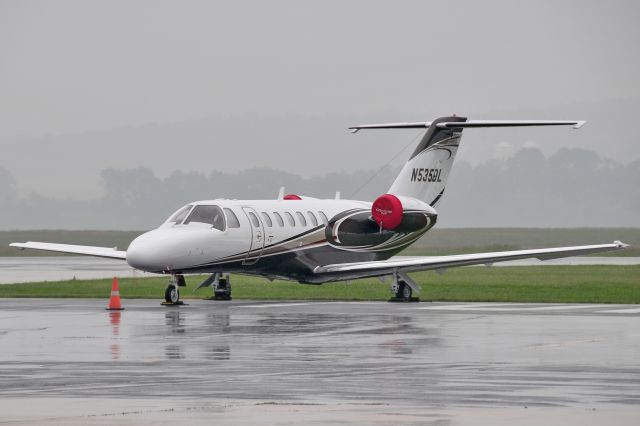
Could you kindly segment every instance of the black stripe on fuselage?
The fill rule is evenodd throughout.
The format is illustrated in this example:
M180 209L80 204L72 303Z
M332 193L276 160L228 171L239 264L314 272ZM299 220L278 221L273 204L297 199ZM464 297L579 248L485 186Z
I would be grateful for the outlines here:
M244 259L225 262L213 265L205 265L182 269L179 273L189 274L194 273L206 273L227 272L292 280L308 283L320 283L340 280L339 276L327 274L323 275L314 274L313 270L316 266L336 263L384 260L390 256L381 253L367 252L354 252L341 250L326 244L309 247L303 247L285 251L268 256L263 257L255 264L248 266L241 264Z
M328 227L320 226L308 230L267 246L257 249L223 257L176 271L178 273L205 273L228 272L267 277L294 280L309 283L319 283L340 280L342 276L334 274L324 274L320 275L313 273L314 268L320 265L385 260L404 249L422 235L435 223L435 218L431 224L417 232L409 232L401 236L395 241L379 243L359 247L355 250L348 247L337 247L328 242L325 237ZM324 231L322 237L315 238L302 246L286 248L286 245L305 238L310 239L310 235L319 231ZM366 209L357 208L347 210L332 218L328 226L332 226L337 217L365 212ZM249 265L242 264L253 254L255 258L259 257L256 262ZM265 254L263 250L281 248L280 250Z
M231 255L226 256L213 260L197 266L201 266L211 264L223 260L227 260L232 259L237 257L243 260L248 256L260 252L264 252L264 250L273 248L296 240L305 237L310 234L319 230L326 230L327 227L323 225L320 225L309 230L293 236L281 241L265 246L260 249L255 249L238 253ZM345 214L349 214L355 212L365 211L365 209L357 208L352 208L339 213L339 215Z
M226 261L230 261L237 260L233 258L239 258L239 260L243 260L252 254L256 254L262 252L267 249L271 249L276 247L296 240L302 238L315 232L321 229L325 228L324 224L323 226L318 226L302 233L293 236L281 241L268 245L258 248L226 256L209 261L202 264L194 265L194 267L198 267L210 265ZM289 250L291 249L283 249L283 251Z

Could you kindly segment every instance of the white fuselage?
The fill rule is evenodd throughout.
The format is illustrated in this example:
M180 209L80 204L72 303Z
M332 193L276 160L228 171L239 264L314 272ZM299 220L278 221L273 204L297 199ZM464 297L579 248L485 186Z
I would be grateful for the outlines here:
M268 276L302 280L317 266L338 259L345 261L384 259L396 252L397 245L346 245L335 232L347 220L357 214L361 217L366 214L368 222L372 203L360 201L304 198L299 200L211 200L194 202L182 208L158 228L148 232L135 239L128 248L126 260L134 268L149 272L176 273L239 272ZM201 221L189 220L197 209L224 212L224 222L205 219ZM375 232L374 236L379 239L384 234ZM172 218L182 212L177 221Z

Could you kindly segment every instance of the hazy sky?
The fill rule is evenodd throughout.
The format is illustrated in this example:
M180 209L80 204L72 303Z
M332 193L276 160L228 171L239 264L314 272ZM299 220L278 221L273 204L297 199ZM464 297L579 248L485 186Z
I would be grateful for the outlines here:
M327 1L308 2L184 1L19 1L0 1L0 139L170 121L214 115L361 112L369 110L388 110L408 113L491 110L640 95L640 61L637 44L640 39L640 4L636 1L493 1L417 2Z
M0 1L0 146L10 147L19 139L212 118L239 117L357 116L402 120L430 119L447 113L473 114L530 109L542 111L548 106L640 97L640 59L637 44L640 39L640 2L634 1L344 1L140 1ZM267 154L249 165L281 165ZM11 164L2 164L21 180L19 160L11 159ZM148 152L151 163L166 151ZM640 143L635 154L624 151L624 157L640 158ZM104 167L121 165L105 157Z

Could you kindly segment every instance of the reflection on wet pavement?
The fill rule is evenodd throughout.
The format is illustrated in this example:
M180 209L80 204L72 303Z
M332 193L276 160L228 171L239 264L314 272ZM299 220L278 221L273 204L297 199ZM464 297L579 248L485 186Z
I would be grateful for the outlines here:
M120 311L113 311L109 312L110 323L112 327L112 338L113 342L111 345L111 354L113 360L118 360L120 357L119 331L122 312Z
M52 281L76 279L87 279L110 278L114 276L123 277L142 277L150 275L141 271L132 269L127 263L120 260L111 259L71 256L39 256L35 257L21 256L19 257L0 257L0 284L8 284L25 282Z
M37 396L116 398L220 398L333 403L368 402L397 404L500 407L527 406L593 407L640 404L640 366L636 360L640 349L640 315L628 314L630 307L585 306L584 310L573 307L532 308L530 312L504 309L504 304L491 313L491 304L483 304L476 313L471 305L452 305L449 313L446 304L329 303L283 303L194 301L183 307L160 307L158 301L126 300L126 311L105 313L103 300L0 300L0 396ZM624 315L598 313L619 309Z

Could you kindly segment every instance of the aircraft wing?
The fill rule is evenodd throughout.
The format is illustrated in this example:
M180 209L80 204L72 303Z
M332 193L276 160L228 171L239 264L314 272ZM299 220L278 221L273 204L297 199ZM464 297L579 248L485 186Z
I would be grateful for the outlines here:
M28 249L40 250L65 253L84 255L115 259L126 260L126 251L119 251L115 248L75 245L38 242L32 242L31 241L24 243L11 243L10 246L21 250Z
M381 261L361 262L318 266L313 270L317 274L338 274L356 277L365 277L386 275L394 273L443 269L454 267L483 264L490 265L497 262L529 258L544 260L616 250L628 247L628 245L618 241L608 244L524 250L454 255L425 257L398 258Z

